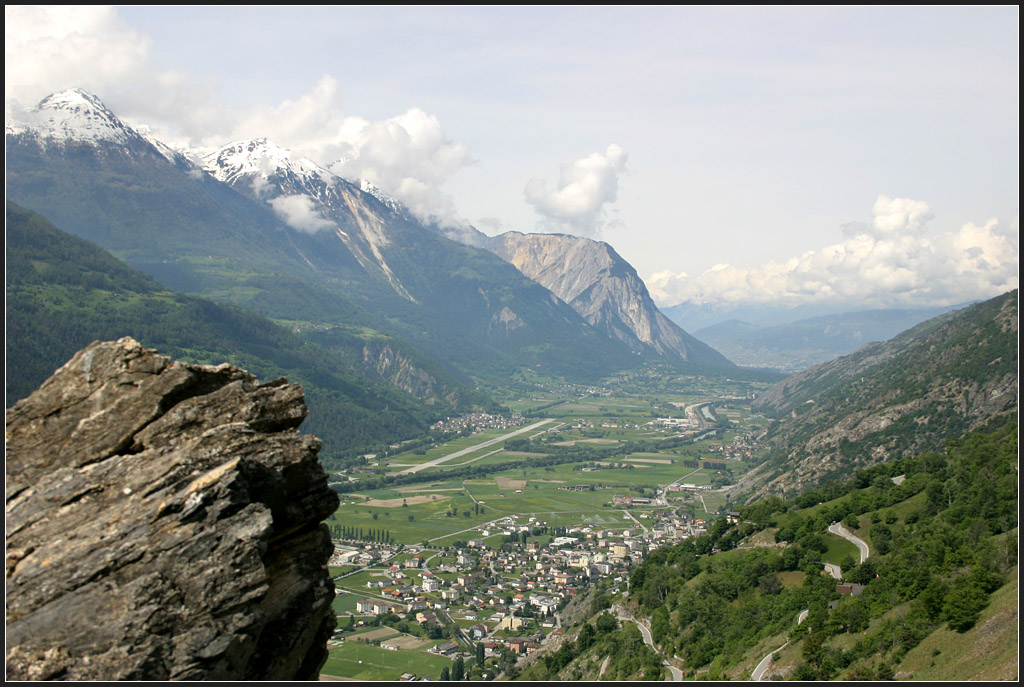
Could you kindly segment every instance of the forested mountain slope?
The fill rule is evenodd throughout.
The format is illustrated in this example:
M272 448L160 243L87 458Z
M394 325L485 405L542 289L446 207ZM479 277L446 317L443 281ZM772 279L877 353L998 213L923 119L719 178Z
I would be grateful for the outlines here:
M431 409L409 394L368 379L352 359L362 356L362 341L346 356L330 352L287 331L267 319L236 307L169 291L153 279L130 268L90 242L61 232L41 216L9 203L6 212L7 227L6 318L7 340L7 406L26 396L78 350L94 340L112 340L131 335L145 345L192 362L215 364L227 361L246 368L266 381L283 375L304 385L311 413L303 428L319 435L325 443L323 457L335 456L348 450L418 434L449 407L446 403ZM470 400L479 396L452 382L433 381L452 397ZM417 369L418 374L429 378L428 371Z
M1016 421L1005 415L950 443L944 451L925 453L856 471L847 479L785 501L774 496L739 509L738 520L717 519L707 534L652 552L632 573L627 597L605 612L617 596L595 596L562 641L541 654L521 676L527 679L663 679L663 660L693 679L750 680L756 666L768 657L765 679L834 680L937 679L1017 679L1018 442ZM855 546L828 531L837 522L868 544L868 557L861 563ZM616 622L616 616L633 618L650 628L657 652L643 645L633 621ZM841 581L824 571L823 562L840 568Z
M799 679L890 679L895 675L913 679L946 671L962 670L957 679L1016 677L1016 654L1005 649L1016 645L1016 595L994 593L1016 583L1018 498L1017 475L1017 421L1004 417L950 443L945 452L930 452L856 472L847 480L787 501L773 497L740 509L740 523L717 520L709 535L654 552L632 576L630 598L650 617L653 635L666 654L679 654L689 670L714 678L746 678L761 657L789 642L770 672ZM826 528L839 521L869 543L870 557L858 566L853 557L838 559ZM865 586L855 594L839 594L838 581L822 573L822 560L841 564L844 582ZM973 653L982 657L965 669L955 663ZM798 613L808 609L807 621L797 624ZM928 656L914 649L927 645Z
M857 468L943 446L946 438L966 432L995 416L1016 412L1018 397L1018 291L1013 291L985 302L929 320L888 341L867 346L852 354L812 368L778 383L755 400L755 409L776 419L767 434L772 446L770 459L733 493L753 488L755 493L803 490L823 480L849 474Z

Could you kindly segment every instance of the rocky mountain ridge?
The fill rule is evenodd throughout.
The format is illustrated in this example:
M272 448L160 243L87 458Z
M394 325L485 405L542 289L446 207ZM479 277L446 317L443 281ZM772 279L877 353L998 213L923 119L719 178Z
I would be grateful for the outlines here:
M319 440L295 431L307 413L301 388L282 380L261 384L252 375L230 365L200 366L173 362L127 338L112 343L94 343L74 356L34 393L6 412L7 471L5 515L7 552L7 678L88 680L315 679L326 657L326 641L336 623L331 607L335 592L325 564L333 548L323 521L338 505L317 458Z
M384 248L393 242L382 208L392 212L394 208L381 204L378 195L363 191L359 186L341 178L307 158L300 157L264 138L231 143L203 156L203 169L213 177L260 202L267 202L285 223L301 232L312 234L324 231L335 235L368 273L381 275L398 295L410 301L417 301L402 284L384 256ZM306 261L311 265L315 259L308 251Z
M726 358L682 330L658 310L634 268L620 256L606 243L575 236L556 234L525 234L517 232L507 232L487 240L486 247L569 304L592 325L610 337L621 341L636 352L646 352L686 362L724 367L733 366Z
M985 424L991 417L1016 412L1019 396L1018 361L1018 291L1013 291L991 300L928 321L888 341L867 345L853 354L811 368L774 385L755 401L754 409L776 419L767 435L773 449L767 461L732 490L738 494L756 485L754 496L783 491L791 493L884 461L941 448L946 437L959 435Z

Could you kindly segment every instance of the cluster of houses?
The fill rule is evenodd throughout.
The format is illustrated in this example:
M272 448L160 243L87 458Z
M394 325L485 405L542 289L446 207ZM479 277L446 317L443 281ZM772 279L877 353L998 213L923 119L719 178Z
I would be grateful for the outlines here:
M708 491L712 489L712 485L708 484L702 485L697 485L690 483L683 483L681 484L673 484L666 487L666 491L671 492L703 491Z
M648 426L675 430L682 430L695 429L699 427L694 421L689 418L663 417L651 421L645 424Z
M764 447L754 438L752 433L747 433L738 435L728 444L709 447L708 450L713 453L721 453L723 459L734 460L752 460L756 451Z
M487 657L507 650L517 655L528 655L559 636L557 611L588 584L597 579L610 578L614 594L628 577L630 568L660 546L705 532L706 521L663 511L651 511L640 515L654 523L646 526L613 529L582 524L559 530L560 536L544 537L528 536L549 524L535 517L513 516L476 528L479 534L457 549L444 551L373 544L338 548L331 563L365 565L375 571L366 583L365 595L355 603L355 613L364 617L395 614L428 628L458 623L465 638L483 645ZM467 651L454 637L433 645L428 651L445 657Z
M525 418L520 414L501 415L473 412L454 418L447 418L432 425L431 429L443 431L457 431L469 427L479 430L486 429L507 429L520 426L525 422Z
M420 624L439 623L438 613L462 620L477 621L466 633L477 642L486 639L502 642L526 632L556 628L555 615L560 606L577 593L577 589L595 579L610 577L618 584L628 576L629 566L642 560L651 551L683 537L703 533L705 522L687 517L652 512L657 522L650 528L611 529L582 525L566 528L564 536L553 537L544 545L535 537L525 543L511 537L547 525L542 519L513 517L478 528L482 537L470 539L464 547L443 557L440 563L426 563L435 553L408 546L403 553L412 553L399 564L386 565L397 549L374 544L336 552L332 564L356 563L384 564L386 568L366 582L367 597L356 602L357 615L412 615ZM528 641L512 651L531 649Z
M564 396L582 397L586 396L603 397L607 397L612 395L613 391L607 387L588 385L582 385L565 382L560 383L536 383L536 388L542 391L554 393Z

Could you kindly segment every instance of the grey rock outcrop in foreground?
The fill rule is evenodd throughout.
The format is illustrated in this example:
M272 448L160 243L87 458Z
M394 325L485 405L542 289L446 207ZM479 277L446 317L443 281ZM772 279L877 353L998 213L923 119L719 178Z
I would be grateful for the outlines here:
M7 679L21 679L315 679L326 657L326 640L336 624L330 606L335 593L325 564L332 548L323 521L338 505L318 460L319 440L296 432L307 412L300 387L281 380L262 384L245 371L226 365L211 367L173 362L127 338L111 343L94 343L77 354L29 397L7 411L6 554L7 616Z

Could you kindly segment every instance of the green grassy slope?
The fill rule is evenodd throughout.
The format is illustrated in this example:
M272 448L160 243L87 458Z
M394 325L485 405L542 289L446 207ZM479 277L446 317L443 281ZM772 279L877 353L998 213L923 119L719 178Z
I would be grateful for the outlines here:
M900 672L920 680L957 664L960 679L1016 675L1016 657L1007 634L1016 616L1015 587L1017 555L1017 422L1003 418L949 443L945 451L928 453L859 471L849 479L787 501L773 497L740 509L745 522L734 526L718 520L707 536L654 552L632 576L630 597L650 619L654 636L667 653L682 656L686 668L713 678L744 678L767 652L791 642L771 669L780 675L803 679L884 679ZM837 594L835 580L821 574L821 562L833 554L824 534L829 524L840 520L868 541L872 556L858 566L852 556L841 561L845 581L866 585L859 599ZM769 531L785 548L736 548ZM810 611L807 621L798 626L795 618L803 608ZM805 573L796 585L790 571Z

